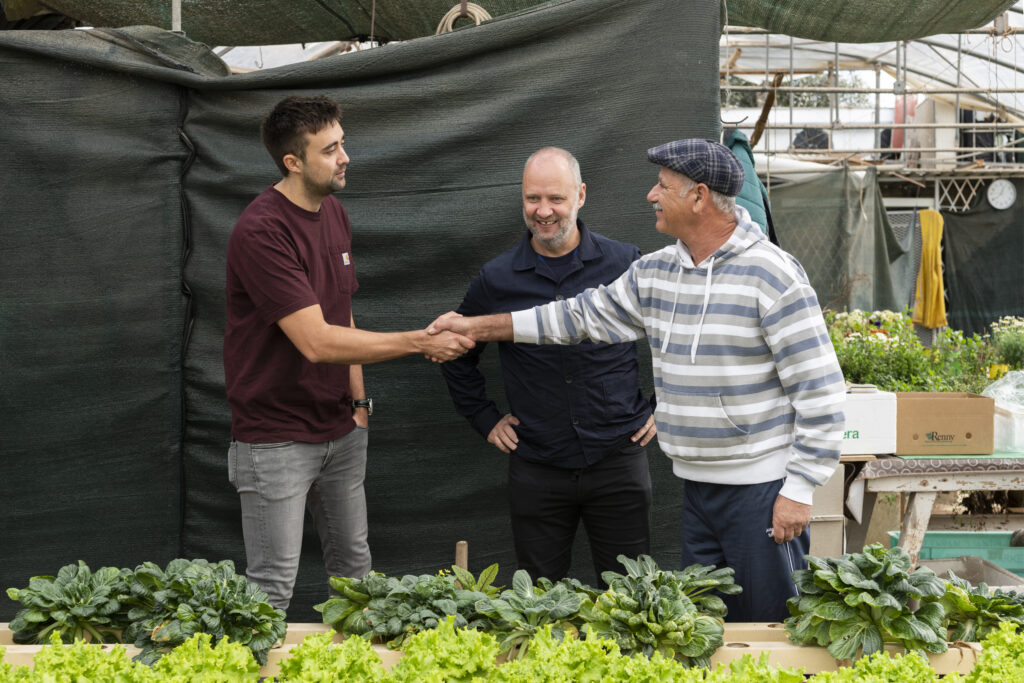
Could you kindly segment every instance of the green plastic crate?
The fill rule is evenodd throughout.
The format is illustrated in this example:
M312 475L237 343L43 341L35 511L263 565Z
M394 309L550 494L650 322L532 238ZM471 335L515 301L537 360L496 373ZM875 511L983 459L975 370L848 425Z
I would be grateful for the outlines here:
M980 557L1020 576L1024 576L1024 547L1010 547L1011 531L926 531L919 559L929 559L959 557L964 555ZM888 531L891 546L895 546L899 541L900 531Z

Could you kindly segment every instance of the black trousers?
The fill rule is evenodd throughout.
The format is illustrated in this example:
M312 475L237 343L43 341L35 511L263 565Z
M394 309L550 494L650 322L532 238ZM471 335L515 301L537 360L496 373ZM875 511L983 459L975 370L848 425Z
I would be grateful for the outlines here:
M651 486L646 447L630 444L585 469L564 469L528 461L513 454L509 456L509 477L508 488L513 536L518 568L526 570L534 581L541 576L556 581L567 576L572 562L572 548L577 528L581 520L588 536L598 587L607 587L601 577L604 571L626 572L616 558L621 553L631 558L650 553L650 520ZM595 584L584 577L574 577L586 583Z
M772 526L773 507L784 480L748 485L715 484L685 480L683 491L681 568L695 564L733 567L735 582L743 587L743 593L733 596L722 596L728 610L726 622L770 622L781 621L790 615L785 602L798 593L790 575L794 570L808 568L805 556L809 551L810 536L807 530L788 543L776 544L766 531Z

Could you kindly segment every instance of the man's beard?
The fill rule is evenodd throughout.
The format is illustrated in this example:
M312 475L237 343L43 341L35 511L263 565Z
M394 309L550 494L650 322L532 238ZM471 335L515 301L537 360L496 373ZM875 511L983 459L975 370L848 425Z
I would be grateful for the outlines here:
M565 244L568 240L576 223L575 216L567 217L566 219L559 222L557 231L552 235L548 237L542 236L539 228L537 219L529 219L524 212L524 219L534 239L539 243L550 249L556 249Z
M325 183L315 181L306 177L303 178L306 191L312 196L325 197L344 188L345 184L345 179L338 179L336 175L332 175L330 180Z

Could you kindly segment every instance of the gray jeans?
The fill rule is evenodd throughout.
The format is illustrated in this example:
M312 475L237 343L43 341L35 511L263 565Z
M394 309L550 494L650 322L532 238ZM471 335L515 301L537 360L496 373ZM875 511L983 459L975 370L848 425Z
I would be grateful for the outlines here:
M320 538L324 564L329 576L362 577L371 570L371 558L367 538L367 518L364 488L368 431L357 426L351 433L329 442L317 443L294 442L263 444L231 443L228 454L229 479L240 495L243 532L247 563L246 576L265 591L274 607L286 610L291 600L299 564L305 509L309 509Z

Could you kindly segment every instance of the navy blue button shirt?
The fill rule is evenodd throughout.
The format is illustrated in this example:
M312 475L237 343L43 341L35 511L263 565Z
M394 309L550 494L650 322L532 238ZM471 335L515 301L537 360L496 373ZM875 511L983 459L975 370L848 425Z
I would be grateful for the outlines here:
M510 412L522 422L514 427L519 439L516 456L557 467L574 469L591 465L629 443L629 438L647 419L652 409L639 390L637 354L634 343L608 344L587 341L576 345L542 345L499 342L499 357ZM640 254L639 248L592 233L578 220L581 241L568 263L555 271L532 247L528 230L518 245L485 264L456 312L468 316L517 311L573 296L591 287L609 283L618 278ZM487 344L479 343L463 357L440 365L456 408L485 439L503 415L487 395L484 377L477 366Z

